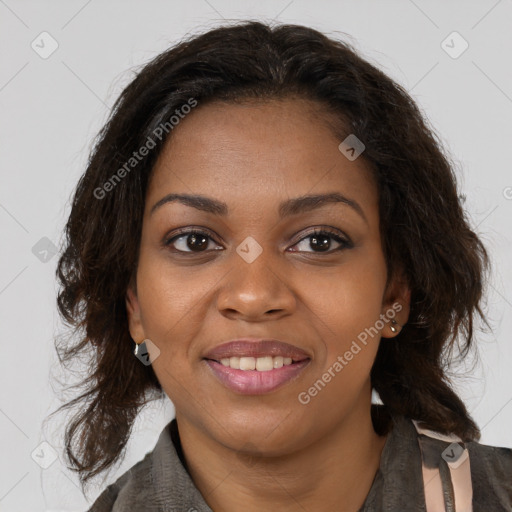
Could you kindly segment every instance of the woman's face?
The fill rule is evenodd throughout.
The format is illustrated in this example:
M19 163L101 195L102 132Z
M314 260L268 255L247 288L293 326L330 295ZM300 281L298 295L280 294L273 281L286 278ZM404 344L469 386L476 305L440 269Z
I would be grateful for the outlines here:
M160 351L152 366L163 388L174 404L179 424L190 426L226 447L236 450L248 442L267 454L284 454L317 441L351 417L362 417L370 408L371 389L369 376L381 336L392 337L390 318L405 324L408 308L406 290L397 286L386 291L386 266L379 233L378 190L362 157L351 161L338 149L340 142L319 115L321 107L311 102L291 99L238 105L221 103L201 104L176 127L156 165L147 191L137 276L137 295L130 288L127 299L131 335L137 343L149 338ZM162 200L170 194L193 196L193 200ZM280 340L288 345L254 342L259 340ZM227 342L244 338L249 342L222 346ZM193 229L200 234L186 234Z

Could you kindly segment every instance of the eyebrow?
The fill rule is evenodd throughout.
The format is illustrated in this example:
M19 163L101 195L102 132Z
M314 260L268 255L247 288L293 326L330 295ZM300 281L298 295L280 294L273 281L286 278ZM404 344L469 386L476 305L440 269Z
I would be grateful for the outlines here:
M344 204L350 207L355 211L368 223L368 221L360 205L356 201L336 192L324 194L307 195L287 200L280 204L278 212L281 219L290 216L311 211L331 203L339 203ZM150 213L151 216L156 210L165 204L173 202L177 202L196 209L221 216L225 216L229 213L227 204L216 199L201 195L183 194L178 194L172 193L165 196L152 206Z

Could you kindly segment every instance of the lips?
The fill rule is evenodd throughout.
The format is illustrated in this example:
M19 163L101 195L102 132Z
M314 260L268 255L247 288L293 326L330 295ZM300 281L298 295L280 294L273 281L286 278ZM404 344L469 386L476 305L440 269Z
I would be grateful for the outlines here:
M204 359L207 359L219 362L223 359L234 357L252 357L256 358L269 356L274 357L280 356L284 358L291 358L293 362L299 362L310 358L309 354L303 350L291 344L275 339L252 339L246 338L227 342L217 346L209 351L204 355Z
M240 339L224 343L210 350L204 355L203 360L217 380L234 393L245 395L259 395L269 393L298 378L309 365L311 358L306 351L283 341L272 339ZM273 367L268 365L270 359L273 363ZM264 363L264 368L260 367L260 363Z

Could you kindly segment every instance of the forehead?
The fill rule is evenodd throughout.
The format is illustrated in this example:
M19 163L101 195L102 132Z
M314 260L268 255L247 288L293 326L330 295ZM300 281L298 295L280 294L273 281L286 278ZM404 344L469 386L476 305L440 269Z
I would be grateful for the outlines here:
M333 191L355 196L362 202L376 206L377 190L368 165L362 157L350 162L337 148L341 141L332 128L334 116L327 111L325 106L314 101L295 99L280 99L239 103L214 102L204 105L200 104L176 126L161 153L153 171L148 189L148 208L164 194L174 191L203 194L243 202L249 200L271 202L272 198Z

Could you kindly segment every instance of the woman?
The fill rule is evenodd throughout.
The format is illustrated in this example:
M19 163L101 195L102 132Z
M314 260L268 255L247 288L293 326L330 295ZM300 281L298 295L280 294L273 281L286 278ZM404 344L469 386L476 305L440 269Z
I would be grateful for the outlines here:
M276 26L250 22L222 27L184 41L148 63L120 96L78 185L66 229L67 245L58 264L60 312L69 323L83 329L79 342L64 351L68 360L92 349L91 372L86 378L84 392L69 405L83 404L66 431L67 456L84 483L119 460L139 410L148 400L167 395L175 406L176 418L164 429L153 451L102 493L90 510L96 512L116 510L293 511L512 510L512 450L479 445L480 431L445 376L445 358L460 334L463 357L472 345L474 315L481 315L482 278L488 264L485 248L466 220L449 160L412 99L401 87L363 59L348 45L301 26ZM381 397L382 405L372 404L372 389Z

